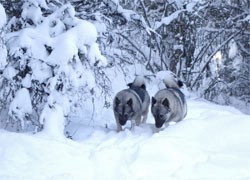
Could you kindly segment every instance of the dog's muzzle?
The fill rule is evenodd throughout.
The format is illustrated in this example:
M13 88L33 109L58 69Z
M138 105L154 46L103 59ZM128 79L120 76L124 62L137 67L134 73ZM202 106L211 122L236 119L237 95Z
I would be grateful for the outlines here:
M126 120L122 119L119 119L120 126L121 124L122 126L126 124Z
M165 120L157 120L155 123L156 128L161 128L165 122Z

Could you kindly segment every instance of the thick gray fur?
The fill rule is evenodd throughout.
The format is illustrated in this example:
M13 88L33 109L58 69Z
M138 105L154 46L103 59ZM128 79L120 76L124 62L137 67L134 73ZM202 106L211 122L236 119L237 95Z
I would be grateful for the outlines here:
M144 81L142 81L138 82L138 79L135 79L135 81L129 84L129 88L121 91L117 93L114 99L113 104L113 108L115 119L116 119L117 129L118 132L122 130L122 126L125 125L128 120L132 120L132 129L134 125L134 123L138 126L142 123L146 123L149 107L150 102L150 98L148 92L146 91L146 87Z
M187 113L187 105L186 100L184 94L180 91L179 86L180 80L176 80L175 83L176 83L175 85L173 80L164 80L164 82L166 86L166 88L158 91L152 99L152 102L151 111L155 119L155 124L157 128L161 128L164 123L167 127L169 123L170 122L178 122L184 119ZM171 84L167 84L167 82L171 82Z

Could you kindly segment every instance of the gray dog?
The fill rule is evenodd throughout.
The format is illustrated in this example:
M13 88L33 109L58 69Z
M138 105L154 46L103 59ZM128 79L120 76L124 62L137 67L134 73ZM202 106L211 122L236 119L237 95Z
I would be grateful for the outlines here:
M114 99L113 106L114 115L116 120L117 128L118 132L122 130L122 126L125 125L128 120L132 120L132 129L134 126L134 121L138 127L141 123L145 123L147 118L148 110L149 110L150 98L145 85L144 78L140 77L137 77L134 81L134 82L128 84L129 88L118 92Z
M164 122L167 127L169 123L170 122L178 122L182 120L183 120L187 113L187 106L184 94L181 92L179 88L183 86L183 85L182 81L178 80L173 74L169 74L171 75L167 77L163 80L166 87L167 88L158 91L154 97L152 97L152 102L151 111L154 117L155 121L155 127L160 128L163 126Z

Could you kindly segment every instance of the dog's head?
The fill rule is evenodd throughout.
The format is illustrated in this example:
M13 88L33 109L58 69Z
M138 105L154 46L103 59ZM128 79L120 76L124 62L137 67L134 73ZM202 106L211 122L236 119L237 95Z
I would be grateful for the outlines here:
M152 104L151 111L154 117L155 121L155 125L157 128L161 128L165 122L167 122L170 116L171 116L171 112L169 104L169 100L167 98L158 100L153 97L152 98Z
M120 125L125 125L127 121L127 120L131 120L134 114L133 105L133 100L134 99L130 98L129 99L124 101L119 99L117 96L114 101L115 106L114 107L114 111L118 118Z

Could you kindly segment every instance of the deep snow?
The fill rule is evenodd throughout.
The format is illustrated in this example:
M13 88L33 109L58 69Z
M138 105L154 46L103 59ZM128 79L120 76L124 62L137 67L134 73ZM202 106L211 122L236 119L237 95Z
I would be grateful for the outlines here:
M12 133L0 129L0 180L114 180L127 179L131 180L146 179L150 180L193 179L224 180L250 179L250 116L242 114L234 108L216 105L197 98L191 97L187 98L188 108L188 114L184 121L157 132L153 124L152 114L149 115L148 123L132 130L126 128L124 132L117 133L114 118L110 109L106 111L100 108L104 105L97 102L94 122L88 121L82 121L91 119L93 110L91 102L84 102L86 106L81 118L71 123L66 129L74 140L68 139L62 136L64 113L68 107L67 99L52 91L48 102L60 99L57 103L65 108L55 105L53 111L46 106L39 120L47 119L44 131L36 134ZM6 36L10 38L18 33L17 39L9 42L10 52L15 53L18 47L29 47L35 59L29 64L34 73L25 77L22 82L23 89L19 90L15 100L11 104L11 111L15 111L20 117L25 115L16 108L21 106L24 113L29 113L31 109L30 104L25 102L25 107L19 104L24 98L29 99L26 88L30 87L32 79L42 82L51 77L51 71L49 65L59 65L59 72L65 72L76 87L82 84L88 84L89 90L97 85L91 71L76 65L76 69L66 65L72 57L78 54L77 48L86 53L93 66L97 59L100 66L105 66L107 62L100 52L96 43L97 33L93 25L88 22L76 19L73 8L69 5L65 5L48 17L41 24L42 14L32 7L26 7L22 14L23 18L31 18L37 26L36 29L26 28L20 32L11 33ZM113 86L111 94L123 88L126 84L119 77L121 73L112 70L110 77ZM18 73L12 66L5 69L3 74L5 78L10 79ZM5 60L7 52L4 46L0 64L0 70L8 64ZM0 29L5 24L6 18L3 9L0 4ZM175 18L177 14L173 14L157 24L167 24ZM158 90L158 81L151 88L151 95ZM45 44L48 44L53 50L51 54L47 55ZM66 12L70 15L63 19L62 23L57 18ZM73 27L64 33L64 25L73 25ZM231 48L230 56L235 57L236 48ZM141 70L135 65L138 74L142 75L145 70ZM44 1L38 1L41 7L45 7ZM55 26L49 27L52 21L57 22ZM56 79L51 79L50 84L56 84ZM118 10L125 13L130 13L120 8ZM131 77L134 70L129 71ZM80 81L77 77L83 77ZM113 81L114 77L119 80ZM190 4L188 10L192 9ZM96 29L101 30L101 26ZM81 35L86 33L86 37Z
M115 121L109 128L94 126L95 127L87 126L78 127L77 131L74 135L73 140L64 138L55 138L46 132L35 134L37 135L12 133L2 130L0 132L0 180L22 180L26 179L43 180L67 180L106 179L110 180L125 179L133 180L142 179L168 179L188 179L225 180L250 179L250 135L249 131L250 123L250 115L245 115L231 107L215 105L204 100L192 97L187 99L188 105L188 114L184 121L170 126L157 133L152 123L148 123L132 130L126 129L118 134L115 130ZM150 114L148 122L152 122L152 117Z

